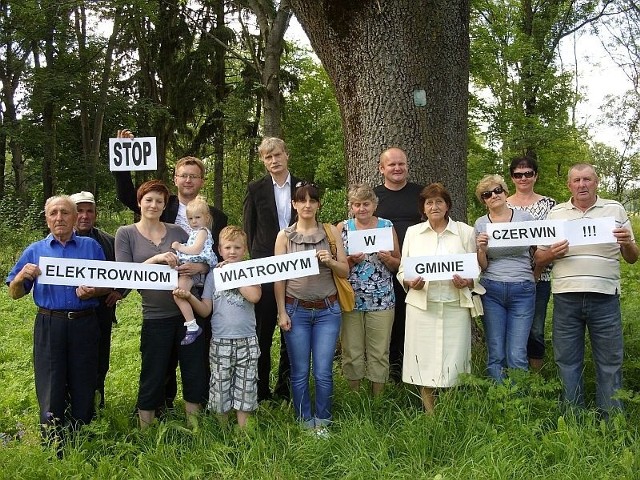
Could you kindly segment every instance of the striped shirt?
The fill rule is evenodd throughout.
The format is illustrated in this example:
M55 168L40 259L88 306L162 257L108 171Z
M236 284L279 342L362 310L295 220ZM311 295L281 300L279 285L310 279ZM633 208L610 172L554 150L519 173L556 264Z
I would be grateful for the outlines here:
M606 243L602 244L571 246L564 257L554 260L552 275L552 293L591 292L606 294L620 294L620 245L616 243ZM573 220L585 218L592 218L615 217L616 228L625 228L632 232L628 217L622 205L616 201L597 197L595 204L584 212L577 208L569 201L556 205L547 216L547 220ZM549 246L539 246L544 249Z

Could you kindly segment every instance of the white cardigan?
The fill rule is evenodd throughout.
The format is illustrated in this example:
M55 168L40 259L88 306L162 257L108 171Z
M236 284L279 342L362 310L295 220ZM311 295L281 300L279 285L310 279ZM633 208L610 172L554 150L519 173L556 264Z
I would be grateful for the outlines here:
M438 233L433 230L427 221L409 227L404 238L402 254L403 261L406 257L427 256L435 255L438 239ZM464 223L450 220L443 234L441 241L446 242L445 249L448 254L476 253L475 233L474 228ZM408 289L403 285L404 275L404 261L401 262L397 275L397 279L407 292L406 303L423 310L427 310L427 295L429 282L425 282L425 286L420 290ZM472 309L472 316L483 313L474 311L474 305L470 289L466 287L459 290L460 298L460 306ZM476 278L474 282L473 293L484 294L485 290Z

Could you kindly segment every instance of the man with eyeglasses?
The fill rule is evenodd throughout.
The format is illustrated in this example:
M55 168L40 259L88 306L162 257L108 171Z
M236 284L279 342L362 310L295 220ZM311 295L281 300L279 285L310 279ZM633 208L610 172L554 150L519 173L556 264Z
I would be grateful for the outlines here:
M204 183L205 169L204 163L196 157L187 156L178 160L175 166L174 183L178 191L177 195L170 195L165 209L160 217L160 221L181 226L187 233L191 234L191 228L186 216L186 205L198 195ZM137 200L137 190L133 183L130 172L122 171L115 171L117 198L138 216L141 212ZM177 384L175 373L178 363L178 355L175 351L171 359L173 368L169 368L169 375L166 386L166 408L173 408L173 401L177 393ZM220 231L227 226L228 218L226 214L210 204L209 208L213 223L211 231L214 242L217 246ZM209 268L205 263L186 263L176 267L181 274L192 276L198 273L207 273ZM133 134L129 129L118 130L117 138L133 138ZM206 340L211 338L211 324L206 320L203 324ZM208 359L204 358L208 372L209 366ZM213 266L218 260L213 259Z
M292 196L299 179L291 175L288 169L288 154L284 140L274 137L269 137L264 139L257 149L267 171L265 176L250 183L244 200L243 217L243 227L248 237L250 254L253 259L273 256L276 238L279 231L294 223L296 216L291 203ZM290 367L284 339L281 332L280 356L277 382L272 395L270 388L271 350L273 336L277 323L277 307L272 283L262 284L262 295L260 301L255 305L256 327L261 354L258 363L258 401L270 400L275 395L287 401L290 397Z
M563 385L564 398L570 405L585 407L584 386L584 355L585 329L589 329L589 334L596 375L596 407L606 417L612 409L622 410L622 401L613 397L622 386L623 338L620 303L620 256L630 265L637 261L639 252L627 214L619 202L602 198L597 195L599 179L593 166L589 164L576 164L570 168L568 175L568 186L572 196L569 201L556 205L546 217L550 220L574 220L588 218L615 217L615 227L612 232L617 243L571 246L567 240L550 245L538 246L535 256L536 264L547 265L553 262L552 272L553 314L553 341L554 356Z
M188 233L192 232L186 217L186 205L198 195L204 183L205 173L204 163L196 157L187 156L179 159L175 166L174 183L179 194L170 196L166 207L160 219L162 222L171 223L181 226ZM141 213L137 201L136 190L130 173L125 171L115 172L117 198L126 206L136 214ZM219 233L227 225L228 219L226 214L210 204L209 208L213 221L213 225L211 230L214 241L217 245ZM128 129L118 131L118 138L133 138L133 135ZM197 273L207 273L205 272L190 272L184 272L190 275Z

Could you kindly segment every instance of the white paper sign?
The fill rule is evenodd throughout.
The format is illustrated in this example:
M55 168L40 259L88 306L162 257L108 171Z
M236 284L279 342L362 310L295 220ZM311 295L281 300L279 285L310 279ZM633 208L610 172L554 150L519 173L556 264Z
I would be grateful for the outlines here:
M238 262L229 263L213 269L214 279L217 292L218 291L294 278L299 278L320 273L315 249L307 251L280 255Z
M167 265L133 263L129 262L117 262L77 259L46 257L39 257L39 267L42 273L38 278L38 282L45 284L76 286L82 285L87 286L116 288L162 290L174 290L178 284L178 272Z
M565 239L565 220L543 220L541 221L509 222L497 223L488 223L486 226L486 231L489 237L488 246L493 247L520 246L543 245L549 245Z
M157 170L157 156L156 137L142 137L133 139L125 138L109 138L109 163L111 171L130 171Z
M475 278L479 276L480 271L476 253L467 253L463 254L441 255L410 257L402 258L404 270L404 280L412 280L421 276L425 281L445 280L451 280L455 274L463 278Z
M570 246L610 243L616 243L618 239L612 234L615 227L615 217L604 217L602 218L582 218L565 222L565 232Z
M551 220L520 222L488 223L485 228L489 237L488 247L543 245L549 245L567 239L572 246L607 243L613 243L617 241L612 232L615 227L615 217L604 217L602 218L584 218L573 220Z
M392 251L394 247L393 242L392 227L386 227L384 228L378 228L362 230L347 230L348 250L348 254L365 253L376 253L380 251Z

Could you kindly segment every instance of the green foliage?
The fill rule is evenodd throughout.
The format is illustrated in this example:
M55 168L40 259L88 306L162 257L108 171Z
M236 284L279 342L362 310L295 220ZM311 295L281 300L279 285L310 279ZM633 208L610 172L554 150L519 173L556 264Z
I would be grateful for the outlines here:
M286 133L287 146L290 154L290 168L299 177L314 181L323 188L330 189L344 188L346 184L346 168L344 156L343 138L339 108L327 75L323 68L306 53L296 49L287 59L290 70L295 73L299 83L286 97L283 128Z
M578 99L573 89L571 75L559 68L556 61L558 43L565 35L596 17L594 10L598 2L587 1L575 2L561 1L536 4L515 0L504 2L477 0L472 3L471 38L471 76L474 92L470 104L471 129L477 129L476 134L498 158L492 158L493 168L484 173L498 173L507 177L509 163L513 157L527 154L536 156L541 168L536 190L543 195L563 198L566 171L571 164L584 161L589 156L586 133L573 125L569 116Z
M350 392L336 362L335 373L334 424L327 439L317 438L297 426L290 404L271 402L261 404L246 430L221 426L213 415L201 415L197 430L188 430L180 408L144 432L139 431L131 414L135 402L140 365L139 342L141 319L140 297L134 292L118 306L118 324L114 327L111 368L106 380L107 405L94 422L70 439L64 450L64 459L56 459L55 450L40 446L37 405L33 381L31 353L34 306L30 296L16 301L8 299L5 286L0 290L0 314L5 321L0 324L0 443L0 478L106 478L112 479L149 478L217 478L288 479L313 477L332 478L429 478L520 479L524 478L567 479L601 478L634 479L640 466L640 432L635 421L640 413L640 328L635 320L640 314L640 301L635 293L640 274L636 266L622 265L622 301L625 341L624 377L626 390L619 393L626 403L626 414L603 422L592 409L577 413L565 410L557 401L561 388L550 355L540 375L511 371L505 384L497 385L484 377L485 352L481 345L473 349L472 374L464 376L458 387L441 391L434 416L422 414L418 392L413 386L389 384L382 396L373 400L364 384L360 391ZM587 344L586 371L588 403L594 402L593 366ZM640 231L640 224L634 220L634 231ZM280 336L275 336L274 357ZM546 338L550 345L550 327Z

